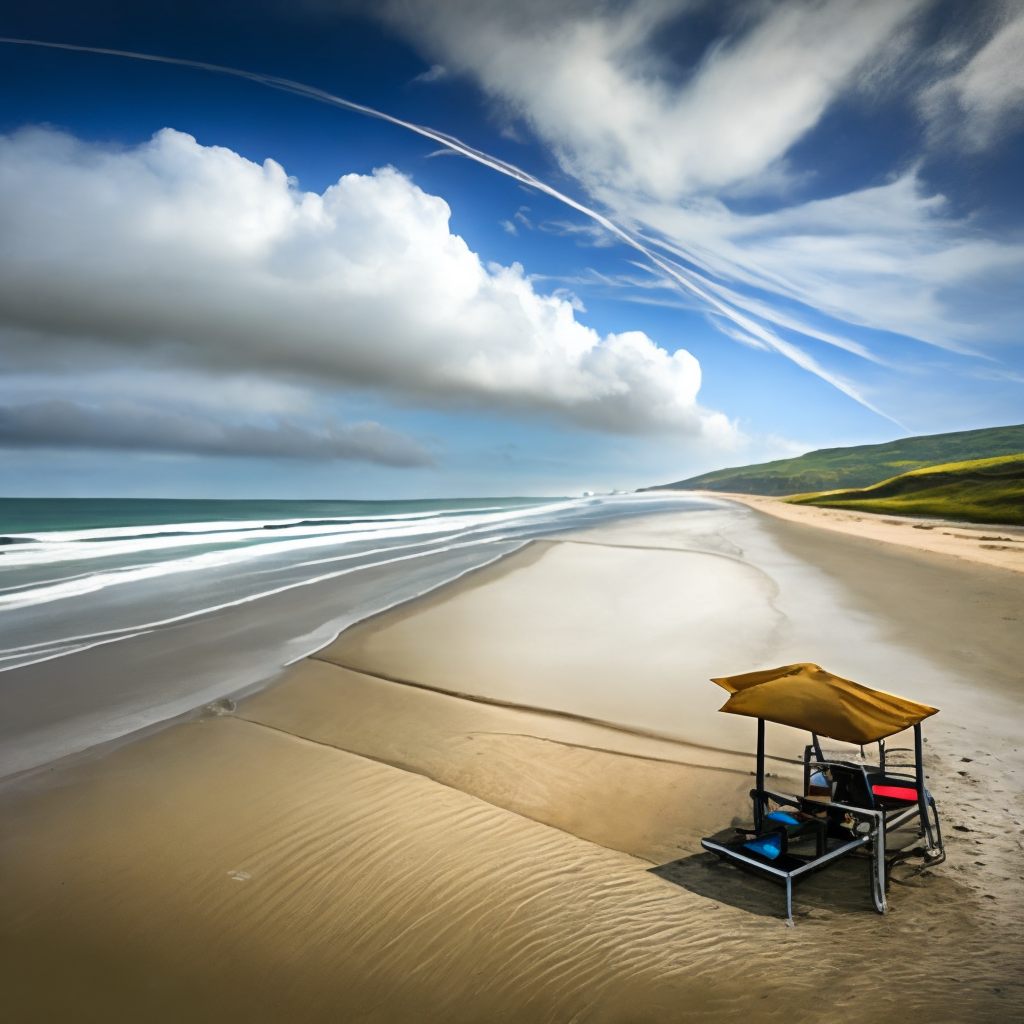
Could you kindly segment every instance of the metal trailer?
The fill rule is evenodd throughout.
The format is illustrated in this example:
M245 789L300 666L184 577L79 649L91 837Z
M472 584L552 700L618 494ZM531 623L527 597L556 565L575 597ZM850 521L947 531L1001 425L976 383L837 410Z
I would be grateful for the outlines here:
M859 851L868 854L871 895L876 911L885 914L888 871L895 862L920 852L929 864L941 863L945 856L937 807L925 784L921 720L913 722L914 744L911 763L892 764L893 754L910 754L909 749L886 751L884 736L869 741L878 743L878 764L825 756L817 732L810 730L812 742L805 747L803 762L804 795L778 793L765 788L765 720L807 727L809 705L814 718L813 701L802 700L798 722L791 711L757 717L756 787L749 792L753 806L753 828L731 828L702 840L702 848L743 869L782 884L786 890L786 923L792 925L792 889L797 881ZM796 681L811 670L831 686L857 687L857 691L899 702L903 719L893 721L888 736L907 727L906 716L924 718L935 710L913 704L832 676L813 665L802 665L715 681L735 691L756 686L766 678L774 682L787 674ZM919 830L910 843L889 851L887 839L899 830L905 831L916 821ZM811 795L812 781L817 774L824 775L829 785L827 798ZM832 717L832 737L849 742L849 735L835 735L846 727L836 726ZM729 703L721 710L750 715L749 710L736 711ZM813 839L813 853L806 848ZM875 724L875 732L887 726Z

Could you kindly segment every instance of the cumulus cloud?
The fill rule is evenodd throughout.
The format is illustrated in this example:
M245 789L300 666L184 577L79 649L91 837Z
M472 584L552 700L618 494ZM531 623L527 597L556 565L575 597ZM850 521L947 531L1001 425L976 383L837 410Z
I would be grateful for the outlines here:
M449 207L392 169L345 176L321 195L302 191L273 160L258 166L225 148L200 146L189 136L166 128L145 145L125 150L91 146L51 130L28 130L0 140L0 321L11 339L35 339L7 356L24 367L100 344L213 372L248 371L379 391L419 405L479 407L547 413L585 427L632 433L663 430L725 438L733 431L726 418L699 408L700 367L687 351L666 352L639 331L601 336L578 321L569 300L538 294L519 266L485 265L448 226Z
M0 405L0 448L74 448L276 458L362 461L403 468L434 465L432 453L415 441L373 422L344 425L329 422L314 430L282 419L269 426L251 423L233 423L193 414L155 410L140 404L122 401L96 407L59 398L25 403Z
M552 146L565 169L592 187L604 186L664 201L732 184L766 173L815 124L838 93L892 55L903 42L898 30L923 0L803 0L736 7L732 22L685 80L657 56L657 35L665 31L684 34L689 30L672 20L701 6L692 0L639 0L630 4L493 0L445 0L427 5L401 0L388 0L381 9L419 45L443 58L447 66L474 76L489 93L502 100Z

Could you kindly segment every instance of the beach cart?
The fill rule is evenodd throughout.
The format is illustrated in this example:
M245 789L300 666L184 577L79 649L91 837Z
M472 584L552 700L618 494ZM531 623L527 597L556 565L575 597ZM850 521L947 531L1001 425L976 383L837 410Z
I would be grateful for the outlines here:
M917 854L933 865L945 859L937 808L925 785L921 723L938 709L878 691L828 673L817 665L807 663L712 680L731 694L721 711L757 719L756 787L749 792L754 806L752 827L731 828L702 840L702 847L736 866L784 885L787 923L792 924L792 890L795 882L852 854L868 855L871 896L878 913L885 913L887 873L895 862ZM765 722L773 722L809 731L811 740L803 752L803 794L780 794L765 788ZM886 749L885 739L912 727L914 748ZM858 752L822 750L821 737L860 747ZM876 743L877 755L866 756L864 747Z

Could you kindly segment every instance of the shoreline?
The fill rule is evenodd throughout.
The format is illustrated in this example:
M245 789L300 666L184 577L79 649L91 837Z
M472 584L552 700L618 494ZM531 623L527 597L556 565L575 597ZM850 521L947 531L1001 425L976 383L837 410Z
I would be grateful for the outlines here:
M354 622L422 596L482 567L473 554L455 549L428 553L401 563L401 571L391 562L367 566L356 576L310 580L254 599L246 598L170 621L136 627L129 635L65 654L4 669L0 677L0 781L83 753L96 746L118 743L151 728L189 716L212 701L240 696L270 683L289 667L323 648ZM510 544L481 564L490 565L520 545ZM60 709L64 718L52 718L49 709ZM140 679L146 682L141 692L135 683ZM444 575L438 583L438 564Z
M27 603L4 612L12 646L0 651L0 778L190 713L196 707L270 683L286 666L323 647L353 622L416 597L517 549L535 535L557 531L567 520L577 526L669 508L702 506L704 499L669 497L574 502L568 500L510 512L488 507L466 520L461 514L440 519L415 512L411 521L375 523L369 533L345 531L308 536L301 522L292 538L274 535L267 563L245 561L266 549L257 544L243 545L245 572L233 561L223 572L193 563L190 547L162 563L155 579L124 583L92 545L103 538L85 537L70 554L71 561L96 557L101 586L96 596L53 595L39 578L17 599ZM125 527L132 545L139 528ZM143 543L162 543L160 531ZM263 530L243 529L249 539ZM132 546L131 559L145 558ZM40 564L60 563L63 554Z
M363 620L256 694L93 757L57 765L0 789L0 970L14 1022L99 1015L109 1022L403 1021L676 1022L681 1010L701 1024L779 1016L801 1024L1010 1019L1024 1007L1019 849L1024 759L1014 747L1024 639L1011 621L1024 595L1020 574L753 514L724 503L706 512L662 514L548 537L421 597ZM871 686L888 670L895 691L921 696L941 685L943 712L928 729L928 770L947 836L948 862L925 876L896 878L888 917L873 914L861 861L823 872L798 887L796 929L784 927L777 888L739 874L700 851L699 838L745 815L753 752L751 722L722 714L708 665L789 655L809 644ZM795 740L772 726L769 746L783 757ZM809 986L828 988L831 1017L805 995ZM796 785L784 761L774 762L781 789ZM862 998L865 987L886 992L886 1006ZM973 650L957 654L977 633L991 651ZM60 986L51 983L54 959L63 964ZM822 948L844 949L841 964Z

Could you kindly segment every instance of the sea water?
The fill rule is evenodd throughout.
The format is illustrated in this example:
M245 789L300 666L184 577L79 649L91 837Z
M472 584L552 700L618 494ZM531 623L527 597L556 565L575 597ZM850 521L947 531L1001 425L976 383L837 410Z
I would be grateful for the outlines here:
M290 663L324 645L352 622L414 597L511 552L533 539L629 516L710 507L697 496L656 494L583 498L520 498L390 501L262 501L135 499L0 499L0 776L179 715L207 701L263 684Z

